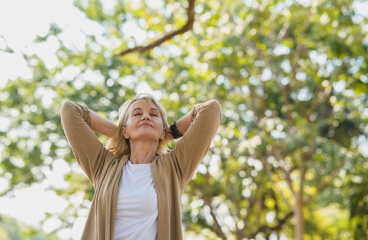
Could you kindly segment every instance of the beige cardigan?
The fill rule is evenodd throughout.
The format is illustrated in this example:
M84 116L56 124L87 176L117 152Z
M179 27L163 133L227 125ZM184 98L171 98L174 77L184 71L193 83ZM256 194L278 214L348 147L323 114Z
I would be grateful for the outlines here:
M61 107L61 124L74 154L79 164L94 186L95 192L81 240L113 240L115 220L120 181L123 167L130 155L119 158L107 149L98 139L90 127L89 107L70 101L65 101ZM197 167L207 152L220 123L221 117L221 106L217 100L212 100L195 105L192 112L192 124L173 150L161 157L157 156L152 162L151 167L152 178L157 192L158 202L158 240L183 240L181 217L181 198L184 188L193 176Z

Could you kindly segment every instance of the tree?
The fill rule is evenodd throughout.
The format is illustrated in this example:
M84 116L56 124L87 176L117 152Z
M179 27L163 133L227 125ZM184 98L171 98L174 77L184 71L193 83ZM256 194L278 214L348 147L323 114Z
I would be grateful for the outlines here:
M368 169L367 160L358 149L359 139L367 135L367 61L366 56L368 40L366 30L367 19L353 11L353 2L317 0L302 4L297 1L196 1L193 29L167 40L152 50L120 56L115 55L128 47L149 46L173 29L181 29L188 21L187 9L189 5L187 1L168 2L161 8L151 8L144 2L117 2L113 9L105 9L100 1L75 1L75 5L91 19L102 25L106 31L104 38L86 34L87 43L83 52L66 46L60 38L60 48L56 54L60 62L54 69L47 69L38 56L26 56L34 75L33 82L18 79L6 85L1 95L2 116L13 118L9 131L0 133L4 148L1 165L2 175L9 180L9 190L3 193L11 194L12 188L43 180L42 167L52 167L52 160L62 158L72 165L77 164L60 127L59 108L66 99L83 103L112 120L116 120L118 107L133 95L140 83L145 82L161 95L160 101L167 110L169 122L173 122L187 112L196 103L215 98L221 103L223 110L222 123L209 151L183 195L183 221L187 234L201 235L209 239L239 239L261 237L268 239L272 236L300 239L352 239L354 230L364 235L362 228L366 215L361 209L366 192L361 184ZM59 217L64 223L61 228L70 227L74 222L69 220L86 214L81 209L88 209L93 196L93 188L84 175L73 171L64 177L71 183L67 189L55 189L59 195L66 198L74 194L81 194L87 200L78 205L73 204ZM144 40L125 35L123 25L127 23L137 23L138 28L148 35ZM52 104L47 108L40 103L42 88L56 92ZM23 126L37 130L37 136L15 134L15 129ZM58 37L62 30L55 25L50 28L49 35ZM322 212L327 209L336 209L341 219ZM76 73L67 80L65 73L74 69ZM348 223L350 208L352 218L358 220ZM348 183L356 188L355 192L348 189ZM321 215L333 225L320 220ZM40 42L47 41L46 37L36 39ZM105 137L98 135L102 142L107 141ZM94 80L85 82L83 78Z

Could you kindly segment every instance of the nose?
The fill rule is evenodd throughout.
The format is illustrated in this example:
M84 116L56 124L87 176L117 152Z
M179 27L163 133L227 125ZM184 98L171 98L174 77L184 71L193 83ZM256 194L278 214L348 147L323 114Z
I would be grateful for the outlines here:
M149 113L144 113L142 116L143 119L141 120L150 120L150 118Z

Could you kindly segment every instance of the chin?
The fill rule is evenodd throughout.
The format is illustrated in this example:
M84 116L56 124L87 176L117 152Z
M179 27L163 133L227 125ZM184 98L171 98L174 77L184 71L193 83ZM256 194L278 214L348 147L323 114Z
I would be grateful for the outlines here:
M134 136L134 140L147 140L149 139L153 141L159 141L159 137L156 136L152 134L146 133L148 134L143 134L137 135L135 138Z

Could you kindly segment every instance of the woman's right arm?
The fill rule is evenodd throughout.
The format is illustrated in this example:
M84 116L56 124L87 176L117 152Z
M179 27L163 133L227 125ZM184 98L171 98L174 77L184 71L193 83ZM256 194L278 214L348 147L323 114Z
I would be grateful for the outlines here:
M93 131L104 135L110 138L112 138L117 130L118 127L112 122L104 118L90 109L90 113L91 121L90 127Z
M109 158L114 154L107 150L94 133L90 126L96 124L92 122L96 119L91 117L91 111L87 106L70 101L65 101L60 108L61 124L63 129L77 161L91 182L95 184L98 175L98 171L108 158Z

